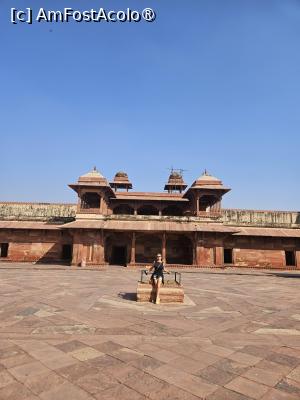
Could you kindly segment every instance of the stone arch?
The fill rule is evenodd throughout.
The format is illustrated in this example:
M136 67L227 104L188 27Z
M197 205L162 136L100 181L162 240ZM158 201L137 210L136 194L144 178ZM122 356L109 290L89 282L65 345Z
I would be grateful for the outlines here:
M85 192L81 197L81 208L84 209L98 209L100 208L101 198L99 194L94 192Z
M165 216L182 216L183 214L182 209L175 205L170 205L166 207L162 210L162 215Z
M214 195L210 195L204 194L206 195L202 195L199 199L199 211L209 211L212 206L219 201L218 197Z
M121 204L114 207L113 212L113 214L121 215L122 214L129 215L133 215L134 213L134 209L130 206L127 204Z
M121 265L126 266L130 262L131 240L130 235L122 232L112 232L105 238L104 253L106 262L111 265Z
M161 253L162 249L162 240L161 236L156 235L152 234L140 234L136 236L136 254L135 258L137 263L147 263L152 264L156 257L157 253Z
M192 240L188 237L184 235L176 234L168 234L166 240L166 260L168 264L176 264L193 265L193 244Z
M137 214L140 215L159 215L159 211L158 210L155 206L151 205L144 205L140 207L139 207L137 211Z

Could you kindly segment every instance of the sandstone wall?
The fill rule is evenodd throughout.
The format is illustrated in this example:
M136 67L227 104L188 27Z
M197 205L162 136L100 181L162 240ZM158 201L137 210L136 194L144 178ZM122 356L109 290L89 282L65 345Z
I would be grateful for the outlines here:
M242 266L255 267L262 268L260 267L269 268L286 268L285 261L285 255L284 251L280 250L256 249L247 248L249 249L234 249L234 264L237 266Z
M63 245L67 244L72 245L72 239L67 232L56 231L34 230L0 230L0 243L9 243L8 253L8 257L0 258L0 261L27 262L38 262L42 263L51 262L59 262L63 261Z

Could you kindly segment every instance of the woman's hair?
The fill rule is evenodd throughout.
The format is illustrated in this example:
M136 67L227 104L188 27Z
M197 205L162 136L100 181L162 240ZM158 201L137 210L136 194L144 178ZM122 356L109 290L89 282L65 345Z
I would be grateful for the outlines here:
M159 253L155 256L157 257L161 257L163 256Z

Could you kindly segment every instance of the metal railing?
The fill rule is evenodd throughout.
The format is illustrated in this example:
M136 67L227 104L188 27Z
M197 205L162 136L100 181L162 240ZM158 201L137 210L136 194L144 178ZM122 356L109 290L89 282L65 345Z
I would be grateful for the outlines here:
M181 273L176 271L171 271L168 273L164 273L164 275L174 275L174 282L175 282L179 285L181 285L182 277L181 278ZM150 276L152 275L150 271L143 269L145 270L141 270L141 277L140 282L143 283L148 283L149 279L149 274Z

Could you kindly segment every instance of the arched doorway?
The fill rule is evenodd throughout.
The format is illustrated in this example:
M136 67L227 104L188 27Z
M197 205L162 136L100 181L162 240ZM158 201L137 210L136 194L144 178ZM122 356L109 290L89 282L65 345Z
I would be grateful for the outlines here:
M152 264L156 257L157 253L161 253L162 249L162 237L150 234L141 234L136 236L136 253L135 257L137 263L147 263Z
M126 266L130 262L130 258L131 240L130 236L124 233L111 233L106 237L105 242L105 261L111 265L119 265Z
M191 239L184 235L168 234L166 240L166 260L168 264L174 264L193 265L193 245Z

